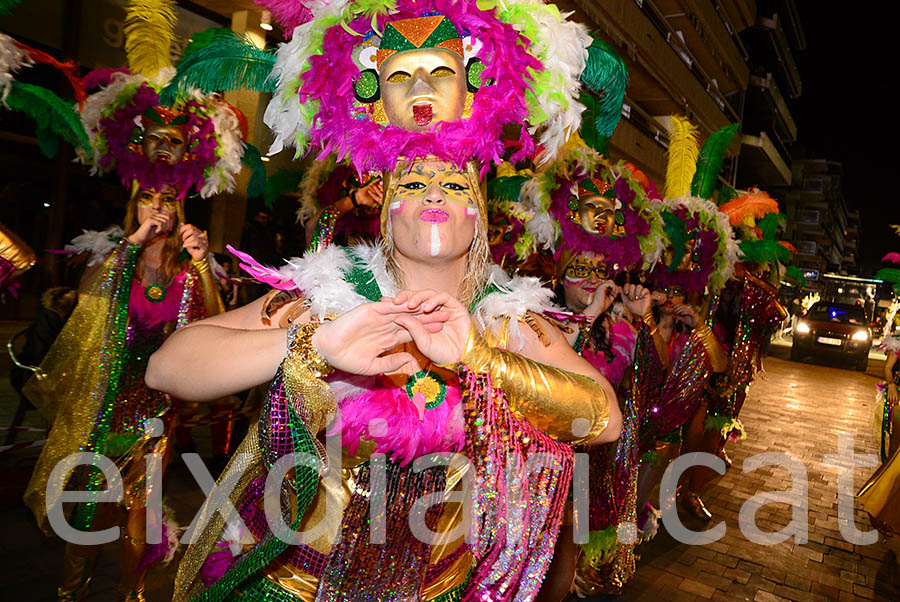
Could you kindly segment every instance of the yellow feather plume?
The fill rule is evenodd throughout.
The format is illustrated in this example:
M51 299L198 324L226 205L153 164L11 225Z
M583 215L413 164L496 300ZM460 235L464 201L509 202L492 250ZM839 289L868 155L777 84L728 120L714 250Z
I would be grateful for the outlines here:
M695 171L700 149L697 138L698 129L685 117L674 115L667 117L669 134L668 162L666 175L665 192L665 198L676 198L690 194L691 184Z
M134 74L139 74L149 78L155 77L160 69L171 66L170 49L174 33L176 17L173 0L131 0L127 8L125 23L125 48L129 70Z

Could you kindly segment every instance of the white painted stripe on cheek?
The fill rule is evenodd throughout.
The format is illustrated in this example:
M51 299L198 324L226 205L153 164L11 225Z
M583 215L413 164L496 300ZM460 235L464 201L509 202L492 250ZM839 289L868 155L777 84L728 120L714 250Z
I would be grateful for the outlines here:
M478 215L478 211L476 208L468 207L466 209L466 214L467 218L474 218Z
M436 257L440 253L441 245L438 227L436 222L432 222L431 227L430 252L432 257Z
M389 211L392 215L401 211L403 207L403 201L395 200L390 203L389 207Z

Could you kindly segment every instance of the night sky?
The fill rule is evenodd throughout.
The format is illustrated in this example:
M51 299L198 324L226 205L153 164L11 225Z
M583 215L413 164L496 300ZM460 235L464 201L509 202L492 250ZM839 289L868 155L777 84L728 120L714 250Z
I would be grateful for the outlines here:
M900 241L888 224L900 224L900 190L897 183L900 170L895 162L900 105L897 91L889 92L886 84L897 77L897 46L900 36L894 25L893 11L882 10L882 4L858 4L854 7L843 3L796 1L807 40L807 50L796 54L802 82L802 95L792 106L799 131L797 144L804 147L809 157L840 161L844 167L844 193L849 209L860 209L862 233L859 248L861 270L881 268L880 258L888 251L900 251Z

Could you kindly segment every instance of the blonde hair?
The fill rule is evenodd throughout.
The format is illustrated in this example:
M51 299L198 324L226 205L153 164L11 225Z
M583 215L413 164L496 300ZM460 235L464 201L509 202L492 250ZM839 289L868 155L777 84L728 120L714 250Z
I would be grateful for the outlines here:
M487 232L487 214L485 189L475 164L470 162L463 173L475 194L479 215L475 221L475 230L472 242L467 253L465 273L457 291L457 299L467 307L488 282L491 258ZM402 173L409 170L415 162L399 161L392 174L385 171L385 191L381 216L381 235L380 246L386 261L386 268L400 288L405 285L405 275L395 258L395 249L390 218L390 202L396 193Z
M167 238L161 255L162 259L161 271L168 282L172 282L182 268L184 262L178 260L183 248L183 241L179 232L179 226L185 222L183 199L178 201L176 208L176 217L172 229ZM126 213L124 221L124 233L126 237L134 233L140 226L137 217L137 201L142 189L135 180L132 186L131 195L126 208Z

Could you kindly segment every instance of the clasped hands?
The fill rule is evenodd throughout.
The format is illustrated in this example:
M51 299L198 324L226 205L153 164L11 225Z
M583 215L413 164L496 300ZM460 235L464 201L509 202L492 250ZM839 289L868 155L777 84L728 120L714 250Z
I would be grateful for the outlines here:
M467 309L453 295L432 290L402 291L392 298L384 297L381 301L363 304L319 326L312 339L313 344L321 356L333 367L351 374L372 375L401 371L413 373L421 369L415 355L405 351L391 351L400 345L413 342L421 354L436 364L447 364L460 361L472 323Z

